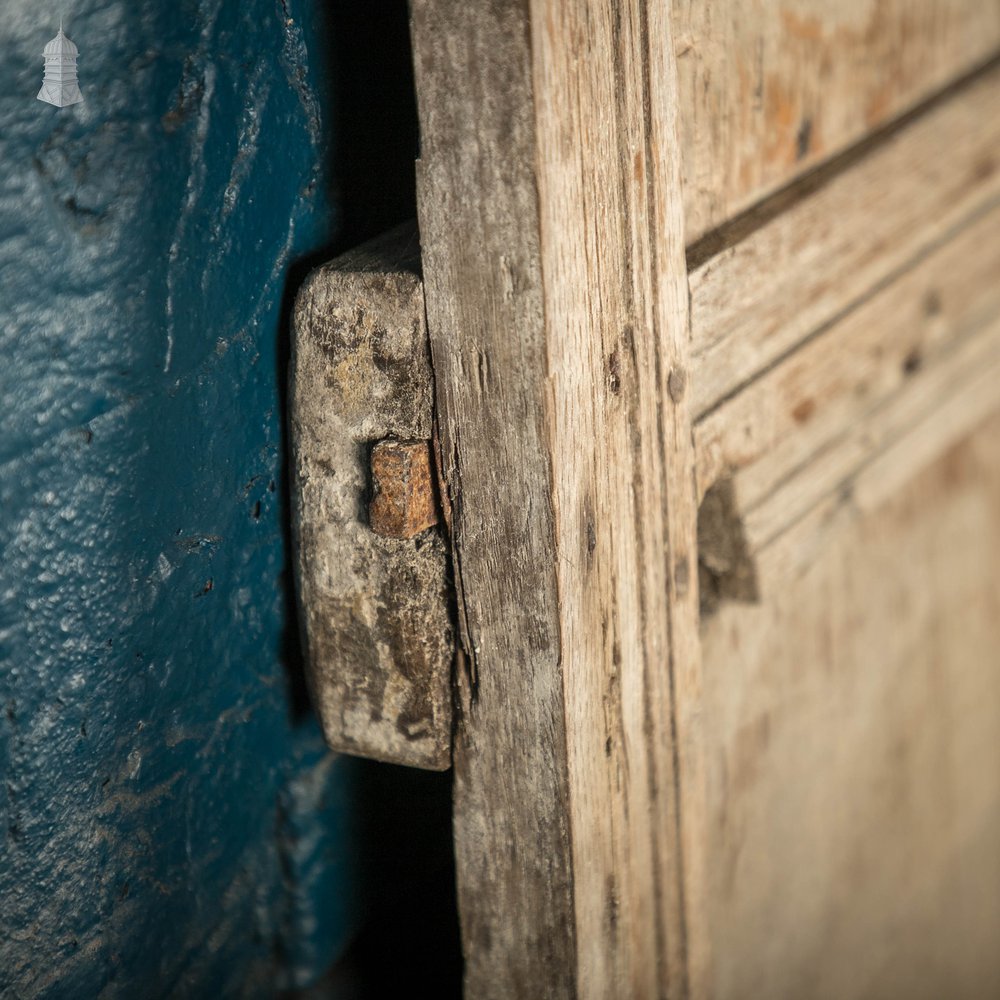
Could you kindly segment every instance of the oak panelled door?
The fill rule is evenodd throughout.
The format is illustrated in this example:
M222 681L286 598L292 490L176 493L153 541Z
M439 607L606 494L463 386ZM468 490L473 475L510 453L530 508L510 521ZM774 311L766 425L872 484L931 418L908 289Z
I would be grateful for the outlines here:
M455 837L468 997L737 997L995 997L1000 995L1000 74L1000 5L993 0L738 0L647 2L640 0L411 0L422 152L418 167L419 227L444 489L450 504L461 645L455 743Z

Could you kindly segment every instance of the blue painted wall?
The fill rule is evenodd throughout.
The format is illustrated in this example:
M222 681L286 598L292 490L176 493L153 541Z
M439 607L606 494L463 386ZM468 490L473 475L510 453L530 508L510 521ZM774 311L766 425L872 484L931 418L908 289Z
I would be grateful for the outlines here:
M0 773L3 779L0 867L0 995L18 997L263 996L314 980L335 959L356 919L353 785L357 769L325 752L298 687L284 523L281 404L283 303L289 266L338 235L338 206L325 165L337 160L324 97L329 69L317 4L296 0L76 0L0 0ZM62 110L37 102L42 50L65 10L67 32L79 47L84 105Z

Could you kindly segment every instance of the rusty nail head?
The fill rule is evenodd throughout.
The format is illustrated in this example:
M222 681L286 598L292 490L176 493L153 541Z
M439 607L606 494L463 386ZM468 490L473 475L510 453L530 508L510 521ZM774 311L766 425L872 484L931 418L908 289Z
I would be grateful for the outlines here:
M385 537L410 538L439 522L433 482L430 441L400 441L389 439L379 442L373 447L371 455L371 475L373 495L369 508L369 523L373 531Z

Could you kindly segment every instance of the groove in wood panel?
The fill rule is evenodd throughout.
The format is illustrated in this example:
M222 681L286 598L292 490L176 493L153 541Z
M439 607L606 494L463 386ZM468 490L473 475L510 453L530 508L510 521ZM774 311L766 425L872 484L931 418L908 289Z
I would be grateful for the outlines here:
M778 488L753 505L743 506L739 493L738 476L734 480L741 525L750 553L755 556L775 544L818 510L831 511L854 502L854 481L860 472L880 460L886 451L901 443L915 456L923 456L927 450L920 438L938 425L959 429L946 435L947 444L1000 405L995 389L1000 373L1000 321L996 321L962 343L956 350L887 399L864 420L826 443L813 461L803 463ZM950 414L948 420L942 422L942 413Z
M841 175L863 162L865 158L877 153L879 148L924 117L959 95L981 78L994 72L1000 64L1000 55L996 55L950 83L915 107L872 131L841 152L792 179L787 185L747 208L689 244L686 251L688 270L696 270L717 255L741 242L801 201L815 195Z
M701 416L830 321L954 230L987 209L1000 195L1000 68L995 68L965 90L900 133L866 159L744 240L690 274L692 333L696 364L692 385L696 415Z
M916 104L995 54L1000 46L1000 4L982 0L840 0L834 6L824 0L696 0L675 0L671 8L677 36L686 229L690 242Z
M716 414L743 396L798 354L807 351L813 342L823 337L831 330L881 296L898 281L968 228L1000 207L1000 197L988 201L967 219L962 220L915 253L914 257L881 277L858 297L844 303L843 307L830 315L814 329L771 359L760 368L753 371L743 380L733 385L727 392L699 414L697 423L710 423Z
M699 496L719 477L739 474L743 503L751 506L804 464L822 460L824 448L913 376L994 315L1000 315L1000 211L994 210L960 231L887 286L785 356L722 405L714 409L696 425Z
M910 448L915 467L928 459L920 437L938 428L950 428L941 447L953 442L1000 405L996 387L1000 380L1000 319L961 344L959 348L880 407L863 423L827 449L821 461L812 463L744 515L744 522L751 551L757 552L770 546L809 511L831 496L848 503L853 499L853 477L896 444Z
M1000 413L1000 401L995 391L1000 374L1000 356L994 356L943 392L934 411L903 423L897 434L887 433L885 439L862 458L771 536L756 539L752 555L761 577L768 580L768 587L773 588L776 580L792 580L815 560L836 533L841 519L863 517L877 509L906 488L909 481Z
M790 578L817 555L817 546L829 533L831 523L846 511L862 512L874 509L913 476L1000 408L1000 310L994 309L991 318L968 330L931 359L921 377L878 399L875 405L813 446L811 453L762 496L752 479L753 463L742 470L729 470L707 488L701 511L721 488L726 493L726 521L704 526L699 515L699 570L708 589L701 602L703 622L716 611L721 600L755 603L766 598L757 581L766 575L758 568L759 560L776 547L790 563ZM717 550L726 560L721 567L712 560ZM737 564L726 553L740 554Z

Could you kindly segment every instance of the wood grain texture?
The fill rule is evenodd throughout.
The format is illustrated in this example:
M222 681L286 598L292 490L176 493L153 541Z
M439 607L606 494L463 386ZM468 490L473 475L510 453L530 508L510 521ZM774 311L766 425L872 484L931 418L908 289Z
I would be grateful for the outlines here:
M695 580L696 509L692 478L693 458L687 401L688 363L687 295L676 127L676 86L665 7L643 3L566 3L533 4L541 249L549 374L548 392L564 691L567 730L579 993L586 997L703 995L707 962L697 910L701 901L700 750L694 715L699 702L700 667Z
M967 223L940 236L857 300L834 269L819 290L845 299L791 351L755 372L696 423L699 493L713 499L723 484L732 507L721 520L733 550L741 548L752 587L725 591L703 620L705 736L710 816L709 903L715 996L726 998L992 997L1000 990L1000 965L994 945L1000 932L1000 780L1000 574L1000 209L992 197ZM944 166L913 193L926 206L957 178ZM898 246L887 238L876 252L892 258ZM745 265L761 278L766 271L748 256ZM967 179L962 159L951 168ZM856 218L857 239L868 239Z
M452 538L468 671L459 674L459 715L455 738L455 846L467 996L475 998L574 996L577 944L574 929L565 721L545 400L546 352L540 263L529 15L523 4L413 0L410 13L422 141L417 183L427 313L435 375L443 471L452 509Z
M290 373L293 521L297 587L309 683L328 743L341 752L441 771L451 763L451 676L455 644L452 622L447 548L442 534L422 521L400 527L423 527L421 533L398 531L402 537L384 537L374 532L366 516L372 445L386 437L423 440L425 453L432 435L432 387L416 232L412 223L314 270L297 296Z
M465 658L456 735L455 836L468 997L682 997L915 995L951 970L959 990L995 982L984 944L998 914L973 874L997 872L997 781L971 776L996 724L996 563L997 537L997 463L984 422L996 409L1000 362L995 221L1000 208L1000 69L993 65L829 174L686 276L681 156L690 154L690 81L677 90L668 8L635 0L412 1L413 35L422 140L418 193L428 316ZM884 52L886 77L867 63L856 92L830 67L800 65L783 49L761 93L797 86L811 121L799 170L909 106L995 50L990 12L931 0L876 5L854 0L824 15L819 39L801 9L781 24L831 56L826 32L861 32L865 59ZM736 170L745 188L719 212L792 176L761 130L725 104L697 111L723 116L719 134L780 170ZM712 551L716 575L729 573L698 633L698 498L711 486L713 530L741 533ZM729 31L770 33L768 0L683 10L707 24L710 9L733 23L712 35L720 65ZM973 713L968 733L930 713L942 686L953 685ZM896 51L901 24L924 54L920 72L901 69ZM974 923L933 943L935 905ZM704 190L729 194L725 163ZM848 106L871 100L859 130ZM816 112L807 102L827 86L829 102ZM946 824L933 817L935 799L952 809ZM858 894L858 928L851 924L851 893ZM699 100L715 100L703 73Z
M1000 753L1000 582L996 573L1000 541L1000 420L994 391L992 413L948 442L934 437L953 409L968 414L968 402L960 395L927 414L925 423L854 476L852 491L815 508L758 557L760 604L724 604L704 629L706 732L711 814L714 984L720 1000L757 996L780 998L942 997L986 998L1000 991L1000 896L1000 785L995 764Z
M797 506L792 512L784 511L776 504L766 503L743 522L755 565L766 559L784 567L784 579L791 580L822 552L832 524L836 525L845 512L866 514L905 490L913 475L964 441L997 410L996 386L1000 373L1000 358L996 349L1000 326L996 322L986 336L976 338L976 348L991 348L988 355L972 364L935 372L952 376L948 385L931 378L908 388L877 416L835 450L832 475L819 463L814 470L821 475L804 476L781 499ZM857 447L858 437L868 446L864 449Z
M994 0L841 0L833 6L826 0L673 0L672 6L678 62L687 236L691 242L782 185L906 111L995 54L1000 47L1000 5Z
M1000 209L992 210L924 258L887 287L835 322L704 418L696 427L699 496L720 478L732 479L754 549L793 520L819 496L840 484L854 464L875 450L877 443L925 412L933 412L950 391L1000 362Z
M842 433L827 443L816 459L793 469L774 489L746 511L743 522L752 550L768 544L823 498L831 493L850 492L850 479L856 469L914 429L924 424L934 440L939 430L947 426L946 416L953 401L961 415L958 437L990 410L996 395L989 389L1000 377L1000 323L995 316L990 324L964 337L949 351L853 424L845 427Z
M693 384L695 413L701 415L802 342L812 332L847 309L1000 200L1000 66L916 120L817 191L788 208L746 238L695 269L691 275L691 318L697 374Z
M672 46L664 8L637 2L531 4L413 0L413 33L422 134L418 194L429 324L467 649L471 660L456 740L455 837L469 997L704 996L708 962L701 916L701 812L694 469L687 401L688 334Z

